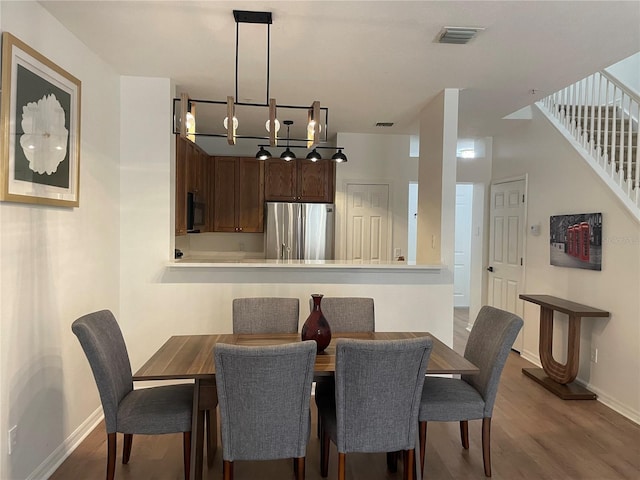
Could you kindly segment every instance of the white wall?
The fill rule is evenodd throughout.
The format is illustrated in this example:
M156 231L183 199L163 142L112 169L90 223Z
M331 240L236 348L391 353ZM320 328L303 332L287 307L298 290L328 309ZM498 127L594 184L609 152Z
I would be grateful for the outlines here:
M612 312L609 319L584 319L582 323L580 368L578 379L599 395L601 401L638 422L640 418L640 354L640 226L564 138L548 122L537 109L533 109L533 120L509 125L509 129L493 138L493 178L504 178L528 173L528 224L541 224L541 236L528 236L526 244L527 265L524 292L534 294L549 294ZM551 266L549 259L549 218L552 214L603 212L603 228L602 272ZM539 307L525 302L525 316L523 356L538 362ZM566 357L566 317L556 313L554 353L560 362ZM590 349L598 348L598 364L590 363Z
M605 69L609 73L616 77L618 79L626 86L638 95L640 95L640 52L639 52Z
M430 102L420 113L420 150L418 186L417 262L421 264L444 264L453 271L454 257L455 201L456 163L459 91L455 89L445 89Z
M344 151L348 158L348 162L336 164L336 258L345 258L346 254L345 222L344 213L346 209L345 197L347 182L372 183L386 183L390 185L390 194L389 205L392 212L392 240L390 244L389 258L393 258L393 248L401 248L402 255L406 256L408 243L407 232L408 190L410 181L417 181L418 160L409 155L410 136L404 135L337 133L337 145L344 147Z
M109 308L117 314L119 309L119 159L118 76L83 44L74 37L36 2L0 2L1 30L10 32L82 81L80 172L80 207L76 209L0 203L0 299L1 352L0 383L1 392L0 433L2 440L0 479L46 478L45 472L36 470L51 455L59 455L65 441L74 442L76 429L97 410L99 401L88 364L70 327L74 319L90 311ZM18 426L17 444L11 456L7 456L7 429L14 425Z

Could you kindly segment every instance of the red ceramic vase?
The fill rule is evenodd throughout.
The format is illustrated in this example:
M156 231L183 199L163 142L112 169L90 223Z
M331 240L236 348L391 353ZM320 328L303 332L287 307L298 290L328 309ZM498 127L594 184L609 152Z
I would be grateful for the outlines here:
M312 294L313 302L313 309L303 325L301 333L301 337L303 341L308 340L314 340L317 344L317 352L320 353L328 346L331 340L331 331L330 326L323 314L321 308L321 300L323 296L322 294Z

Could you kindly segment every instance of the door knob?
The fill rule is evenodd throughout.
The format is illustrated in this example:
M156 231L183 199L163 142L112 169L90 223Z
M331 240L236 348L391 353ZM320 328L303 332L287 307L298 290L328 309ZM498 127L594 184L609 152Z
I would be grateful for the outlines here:
M490 265L487 269L487 271L492 272L494 271L493 267L491 266Z

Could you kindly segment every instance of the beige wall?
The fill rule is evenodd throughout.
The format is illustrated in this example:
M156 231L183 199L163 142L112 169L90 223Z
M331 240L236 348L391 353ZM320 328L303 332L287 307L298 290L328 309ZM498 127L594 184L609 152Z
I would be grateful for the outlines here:
M578 379L599 395L600 400L638 422L640 418L640 354L640 226L572 147L546 120L535 107L532 121L509 122L508 129L493 139L493 180L528 173L528 224L542 225L540 236L528 236L526 242L526 275L524 292L553 295L612 312L610 319L585 319L582 323L580 368ZM551 266L549 260L549 218L552 214L603 212L603 231L602 272ZM523 356L538 362L538 329L539 307L525 303L524 347ZM558 314L555 329L554 353L561 362L566 356L566 318ZM598 364L590 362L590 348L598 348Z
M89 311L108 308L118 313L119 307L119 129L119 79L111 69L66 30L36 2L0 2L1 30L10 32L82 81L82 92L79 209L0 203L0 330L1 334L0 385L1 392L0 435L2 442L0 476L3 480L33 478L45 478L44 472L36 470L45 459L78 440L78 427L91 421L99 403L89 367L70 326L75 318ZM7 431L15 424L18 428L17 441L11 456L7 455Z
M400 248L403 256L407 254L408 190L409 182L417 181L418 169L418 161L409 154L410 139L408 135L363 134L345 133L340 132L337 137L337 145L344 147L349 162L336 165L336 246L337 258L345 258L346 240L344 211L346 211L345 200L346 185L350 182L386 183L390 185L390 203L392 230L389 248L389 259L393 258L394 248Z

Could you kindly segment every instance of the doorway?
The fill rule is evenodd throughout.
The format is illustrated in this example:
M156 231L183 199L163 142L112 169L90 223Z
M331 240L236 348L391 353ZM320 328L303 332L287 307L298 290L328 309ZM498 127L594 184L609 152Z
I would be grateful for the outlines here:
M470 307L471 266L471 247L473 204L473 192L474 188L473 184L468 184L458 183L456 187L455 230L454 263L454 307Z
M492 306L523 316L523 301L518 298L522 291L524 276L524 249L526 194L526 179L518 179L491 184L489 260L488 275L488 296L487 303ZM523 340L521 331L513 345L513 349L519 352L522 350Z

